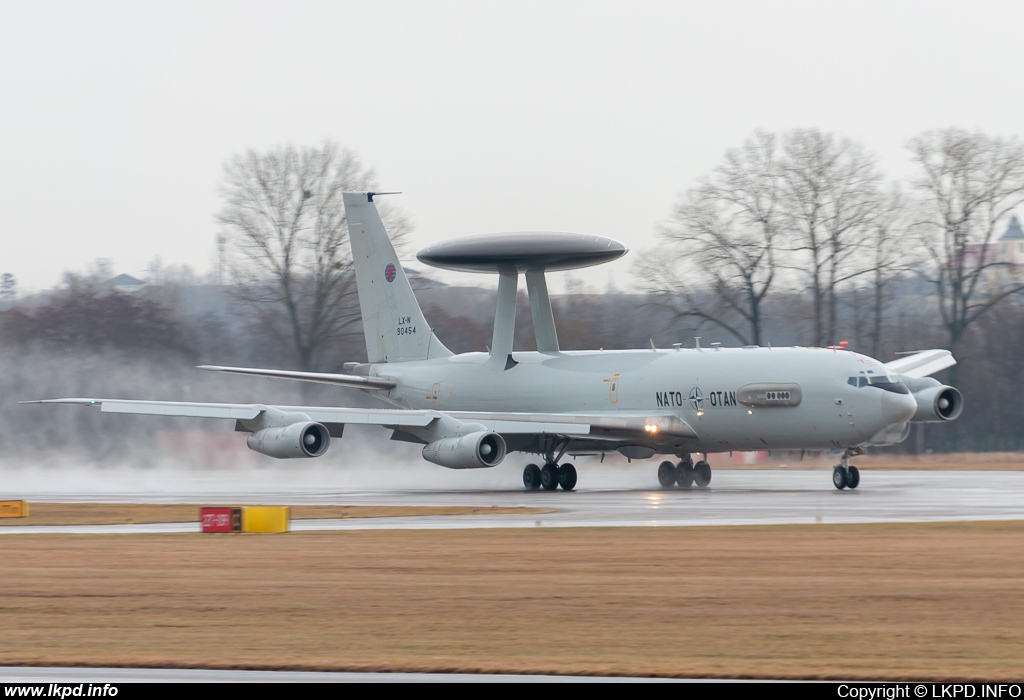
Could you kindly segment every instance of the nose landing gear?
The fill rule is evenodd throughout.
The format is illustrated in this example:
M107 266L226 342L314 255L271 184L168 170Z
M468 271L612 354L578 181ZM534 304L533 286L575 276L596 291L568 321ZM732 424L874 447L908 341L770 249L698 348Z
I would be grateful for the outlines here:
M858 467L849 465L849 458L854 455L864 453L859 449L848 449L843 455L841 464L835 466L833 473L833 484L837 490L842 490L845 488L856 489L860 480Z

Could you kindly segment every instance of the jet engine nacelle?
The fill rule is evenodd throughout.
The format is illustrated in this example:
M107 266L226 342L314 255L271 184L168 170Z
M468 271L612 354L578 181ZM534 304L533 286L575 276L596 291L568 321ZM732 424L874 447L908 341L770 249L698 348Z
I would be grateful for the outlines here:
M300 458L319 457L327 451L330 441L329 431L326 427L316 422L309 421L295 423L281 427L269 427L254 432L247 438L247 444L250 449L265 455L277 458Z
M497 433L486 431L479 431L462 436L439 439L425 445L422 451L423 459L447 468L460 469L494 467L502 461L506 453L506 445L504 439Z
M914 392L913 395L917 402L919 408L910 421L919 422L938 422L954 420L959 417L963 409L963 398L961 393L953 387L939 384L936 380L936 386L928 387Z

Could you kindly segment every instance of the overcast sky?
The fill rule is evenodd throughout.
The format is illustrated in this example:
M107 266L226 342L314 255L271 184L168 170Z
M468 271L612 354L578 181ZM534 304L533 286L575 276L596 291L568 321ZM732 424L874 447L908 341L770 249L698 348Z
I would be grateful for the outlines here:
M377 171L381 187L404 192L397 200L416 224L411 250L450 237L497 230L568 230L600 233L624 241L634 253L587 278L588 284L629 286L630 258L655 244L655 231L681 193L756 129L820 128L863 142L891 178L910 175L905 142L926 130L957 126L1001 136L1021 135L1024 112L1024 2L967 2L636 2L295 2L24 2L0 0L0 272L14 272L23 291L54 286L64 270L84 271L94 258L112 258L115 270L142 277L153 258L207 272L214 266L218 192L224 160L246 149L336 141Z

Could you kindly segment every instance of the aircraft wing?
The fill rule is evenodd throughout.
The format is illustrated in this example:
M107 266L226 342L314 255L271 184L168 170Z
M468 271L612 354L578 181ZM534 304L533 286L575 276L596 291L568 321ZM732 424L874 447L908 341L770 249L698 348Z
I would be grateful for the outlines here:
M426 410L366 409L331 407L285 406L256 404L205 403L86 398L64 398L20 402L25 403L51 403L81 405L97 407L103 412L109 413L246 420L253 420L262 412L270 408L290 413L294 412L306 414L310 420L326 423L343 423L381 425L426 426L437 416L437 412Z
M930 349L907 354L894 361L885 363L885 367L892 372L913 378L921 378L926 377L956 364L956 360L948 350L938 349Z
M393 427L424 427L444 415L465 422L481 423L486 428L502 434L586 435L599 439L605 435L610 439L621 438L622 433L639 433L653 438L660 435L668 437L697 438L696 433L689 424L672 414L609 413L583 414L447 411L406 409L366 409L342 407L282 406L278 405L178 402L91 398L63 398L20 402L25 403L68 404L95 407L107 413L229 419L251 421L270 408L289 413L302 413L311 420L326 424L357 424Z
M369 377L345 374L319 373L283 370L202 365L197 368L209 371L287 379L366 389L391 389L396 387L396 382L387 379L376 377Z

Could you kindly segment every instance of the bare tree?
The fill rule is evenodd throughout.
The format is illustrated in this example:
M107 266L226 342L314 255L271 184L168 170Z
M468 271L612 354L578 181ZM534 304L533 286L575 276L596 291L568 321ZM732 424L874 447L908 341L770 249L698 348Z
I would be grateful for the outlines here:
M798 274L804 277L812 295L814 323L814 344L821 345L837 340L837 291L840 285L870 270L858 259L865 233L871 225L879 203L878 188L879 178L872 159L858 144L812 129L796 129L783 136L781 171L785 184L780 208L784 213L790 251L798 254L791 262Z
M776 270L774 257L779 228L777 209L780 185L775 159L775 136L759 131L740 148L728 150L722 164L696 187L688 191L676 206L671 221L661 230L666 246L644 261L641 272L648 288L674 307L678 317L687 317L719 326L744 344L760 344L763 338L762 304L772 285Z
M328 142L319 148L280 147L264 152L250 150L227 161L222 192L224 203L217 217L232 246L231 272L243 298L255 311L262 327L290 345L302 370L318 369L326 360L332 344L359 320L342 192L373 189L374 171L364 169L355 155ZM383 212L393 237L401 237L409 228L407 221L393 210Z
M195 357L195 334L168 306L145 295L128 293L104 287L92 278L65 273L64 284L46 297L44 303L12 308L0 314L0 334L5 344L20 345L26 353L38 350L82 353L112 351L129 355L142 354L157 357Z
M1024 276L1018 266L1000 258L997 241L998 228L1016 207L1024 203L1024 144L1014 138L1004 139L952 128L927 133L910 141L909 148L922 174L913 184L923 196L926 214L916 227L917 239L930 260L930 269L918 272L935 287L942 321L948 333L950 349L956 350L969 326L1004 299L1024 291Z
M11 273L2 273L0 276L0 305L8 305L14 301L17 296L17 284L16 277Z
M869 278L870 300L864 307L865 314L857 318L858 327L865 326L870 344L871 357L879 357L883 346L883 326L892 297L891 288L896 280L906 275L914 259L907 244L908 214L905 198L899 186L894 183L878 203L878 208L866 233L863 258ZM856 308L855 315L862 309Z

